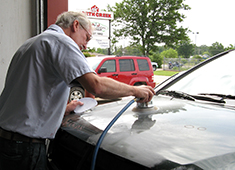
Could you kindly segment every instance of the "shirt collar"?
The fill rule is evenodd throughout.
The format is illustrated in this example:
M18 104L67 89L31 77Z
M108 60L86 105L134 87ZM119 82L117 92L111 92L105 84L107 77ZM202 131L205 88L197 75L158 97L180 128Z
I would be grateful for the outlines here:
M56 31L56 32L60 33L65 34L62 28L59 26L55 24L50 25L47 29L48 30Z

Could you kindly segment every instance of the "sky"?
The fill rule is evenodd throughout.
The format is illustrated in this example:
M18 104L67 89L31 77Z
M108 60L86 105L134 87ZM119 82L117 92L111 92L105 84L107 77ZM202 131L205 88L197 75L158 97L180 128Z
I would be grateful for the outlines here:
M189 28L193 33L188 34L192 42L198 46L203 45L211 46L213 43L217 42L221 43L224 47L228 47L230 44L235 45L235 25L233 21L235 14L235 1L233 0L185 0L184 3L190 6L191 10L181 12L187 17L181 24L185 28ZM107 9L107 5L109 4L112 6L114 6L116 2L119 3L123 0L112 0L114 1L106 0L89 0L82 2L82 4L80 0L69 0L69 10L87 9L94 5L98 6L101 9ZM128 42L122 42L124 44L127 46Z

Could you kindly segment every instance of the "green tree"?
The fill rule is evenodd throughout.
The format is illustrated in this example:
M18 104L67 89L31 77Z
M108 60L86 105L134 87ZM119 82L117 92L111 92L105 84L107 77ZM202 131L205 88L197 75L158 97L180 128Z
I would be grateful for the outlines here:
M121 45L120 47L115 46L115 48L113 49L115 49L113 54L115 55L122 56L124 53L125 55L125 47L124 49Z
M227 50L235 49L235 48L231 43L229 46L224 49Z
M163 59L160 54L159 52L154 52L156 53L151 53L151 55L149 57L151 60L152 61L157 63L158 64L158 68L161 68L162 67Z
M169 49L164 51L160 53L161 58L165 58L163 57L168 58L178 58L178 52L175 50L171 48Z
M178 54L181 56L183 56L183 58L189 58L192 54L193 56L194 50L194 46L195 45L191 44L189 40L184 40L186 41L181 41L178 47L177 48Z
M204 60L203 59L201 56L197 55L196 55L192 57L194 58L192 59L196 59L200 62Z
M217 42L216 42L212 44L213 45L209 47L209 51L212 55L213 56L221 52L225 51L224 47L221 43Z
M207 51L205 51L205 53L204 51L202 55L206 57L207 58L208 58L212 55Z
M127 46L125 49L125 55L140 56L142 55L141 50L140 52L139 46Z
M210 56L212 55L209 53L209 46L203 45L202 45L198 47L197 46L199 54L203 55L203 54L207 53L206 54Z
M97 51L96 52L100 54L108 55L108 49L107 48L105 49L101 48L97 48Z
M114 20L113 25L115 26L114 33L115 36L112 42L114 43L118 41L118 38L129 37L131 40L131 45L137 44L141 44L140 49L143 55L148 56L150 51L156 51L157 47L156 44L164 43L166 46L172 47L177 44L179 40L187 39L186 33L188 30L187 28L179 27L178 23L184 21L182 20L186 17L178 11L183 10L181 9L188 10L191 8L183 3L184 0L125 0L120 3L116 3L114 7L108 6L109 10L110 11L114 12Z

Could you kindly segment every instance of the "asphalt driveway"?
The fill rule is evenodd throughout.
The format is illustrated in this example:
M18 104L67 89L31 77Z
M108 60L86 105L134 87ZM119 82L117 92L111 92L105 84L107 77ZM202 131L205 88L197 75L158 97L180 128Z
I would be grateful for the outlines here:
M168 76L164 76L154 75L154 83L155 81L157 86L159 84L168 78L170 77Z

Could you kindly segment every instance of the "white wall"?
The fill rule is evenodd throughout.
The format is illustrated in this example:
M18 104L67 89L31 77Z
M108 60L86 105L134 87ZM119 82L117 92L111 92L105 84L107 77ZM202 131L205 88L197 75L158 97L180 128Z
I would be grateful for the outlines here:
M34 18L35 14L34 10L35 11L33 0L0 0L0 93L1 93L5 82L5 78L8 67L12 57L21 44L35 33L35 22Z

